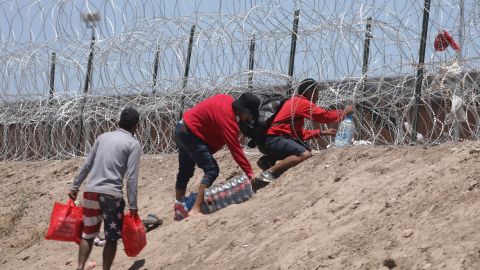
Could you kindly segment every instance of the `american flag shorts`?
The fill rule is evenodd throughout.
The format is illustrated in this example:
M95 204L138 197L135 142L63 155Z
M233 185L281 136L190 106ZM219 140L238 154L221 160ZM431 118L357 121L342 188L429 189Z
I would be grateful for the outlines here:
M111 195L91 192L84 192L83 199L83 221L84 225L82 238L87 239L92 239L96 237L100 231L102 220L104 221L104 225L105 239L108 241L116 241L121 238L121 232L122 230L125 202L122 198L115 197Z

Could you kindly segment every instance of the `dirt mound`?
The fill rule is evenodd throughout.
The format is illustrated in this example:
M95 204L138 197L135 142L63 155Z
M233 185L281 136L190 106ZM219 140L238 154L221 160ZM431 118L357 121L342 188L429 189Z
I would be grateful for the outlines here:
M175 155L145 156L141 164L139 198L140 214L154 213L165 220L162 226L148 233L148 245L137 258L127 258L120 245L114 265L115 269L387 269L387 265L395 269L480 269L480 185L479 181L480 141L427 147L380 147L364 146L345 149L331 149L316 153L314 157L286 173L276 182L258 191L253 199L239 205L234 205L213 214L180 222L173 222L174 184L177 166ZM74 269L76 265L77 248L75 244L43 240L53 202L64 201L70 184L82 160L67 161L11 162L0 163L0 258L0 269ZM221 170L218 182L240 171L227 152L217 154ZM91 258L101 263L101 248L94 248ZM198 183L202 173L198 169L192 183ZM251 161L257 161L258 153L252 152L248 154ZM189 190L194 192L196 185L190 184Z

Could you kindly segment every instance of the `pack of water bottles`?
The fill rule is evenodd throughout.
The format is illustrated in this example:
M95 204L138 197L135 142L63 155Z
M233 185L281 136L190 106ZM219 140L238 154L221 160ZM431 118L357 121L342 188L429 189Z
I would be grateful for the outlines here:
M231 179L225 183L219 185L215 185L205 190L204 199L205 205L201 206L204 213L211 213L226 207L231 204L238 204L243 202L249 199L253 196L253 190L250 181L246 175L241 175Z

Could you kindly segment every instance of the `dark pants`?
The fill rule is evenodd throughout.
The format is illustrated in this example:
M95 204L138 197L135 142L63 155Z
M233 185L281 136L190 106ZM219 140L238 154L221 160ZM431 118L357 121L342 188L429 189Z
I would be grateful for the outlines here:
M310 148L306 146L304 142L300 140L296 139L289 138L281 136L271 136L269 135L257 140L258 150L267 157L261 157L267 159L271 164L275 164L276 161L285 159L289 156L294 155L298 156L306 151L310 151Z
M175 131L175 140L179 153L179 170L177 175L176 186L177 189L185 190L190 179L194 174L195 164L204 171L204 175L201 181L201 183L209 187L219 175L219 168L217 162L213 157L208 145L189 131L186 125L181 122L177 124Z

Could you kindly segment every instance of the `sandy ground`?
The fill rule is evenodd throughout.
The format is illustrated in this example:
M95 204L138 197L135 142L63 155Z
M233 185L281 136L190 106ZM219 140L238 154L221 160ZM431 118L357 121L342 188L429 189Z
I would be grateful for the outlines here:
M384 264L387 260L397 266L393 269L480 269L480 182L479 178L480 142L465 142L428 147L385 147L359 146L346 149L330 149L318 153L311 159L284 174L277 182L258 190L253 199L241 204L232 206L210 215L177 222L173 221L174 182L177 166L176 155L146 156L142 159L139 186L139 199L140 215L154 213L164 219L164 224L147 235L148 245L137 258L127 258L120 243L113 269L388 269ZM54 201L66 201L66 193L83 159L63 161L0 162L0 269L74 269L76 265L77 248L75 244L43 240ZM217 153L221 170L219 182L240 171L227 152ZM188 191L194 191L202 174L198 169ZM95 247L91 257L101 265L101 248ZM248 156L253 162L259 158L258 153L252 152Z

